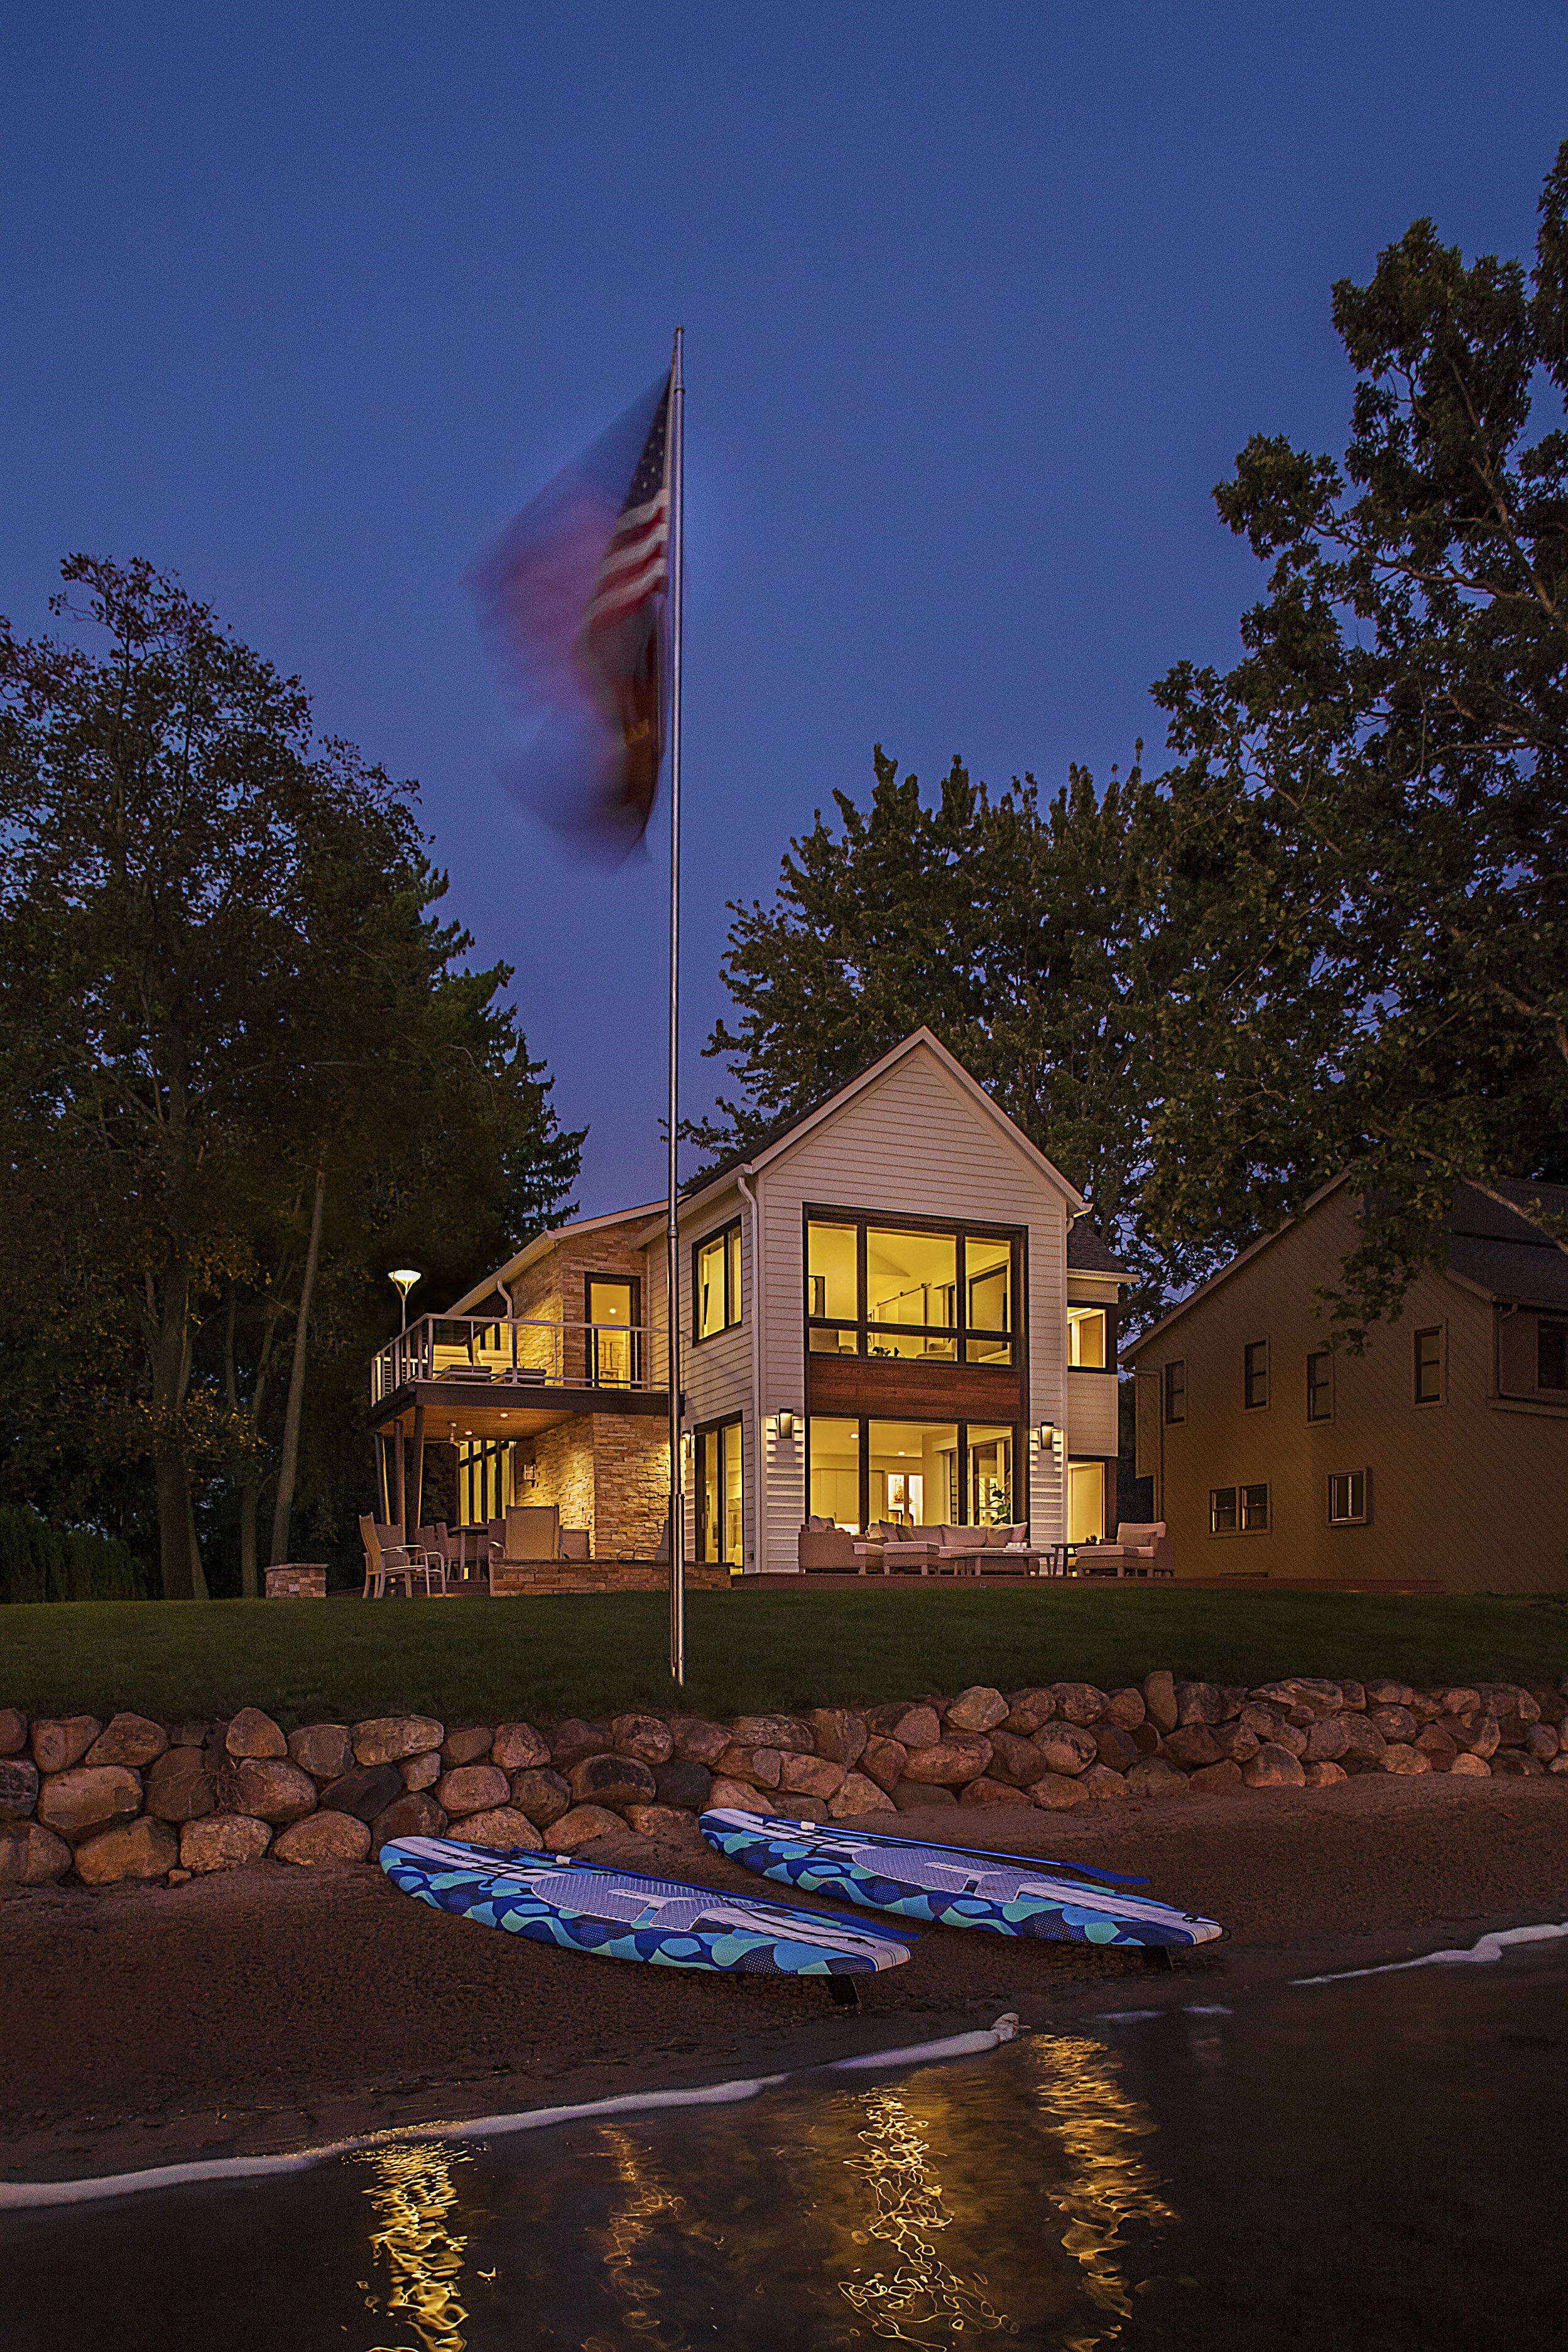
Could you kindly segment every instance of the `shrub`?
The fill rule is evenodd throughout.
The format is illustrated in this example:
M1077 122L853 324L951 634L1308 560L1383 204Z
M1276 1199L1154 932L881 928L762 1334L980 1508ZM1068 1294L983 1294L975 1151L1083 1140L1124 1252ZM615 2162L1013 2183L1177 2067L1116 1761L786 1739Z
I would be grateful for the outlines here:
M150 1597L144 1569L123 1541L82 1530L56 1530L29 1508L0 1506L0 1603L79 1601L134 1601Z

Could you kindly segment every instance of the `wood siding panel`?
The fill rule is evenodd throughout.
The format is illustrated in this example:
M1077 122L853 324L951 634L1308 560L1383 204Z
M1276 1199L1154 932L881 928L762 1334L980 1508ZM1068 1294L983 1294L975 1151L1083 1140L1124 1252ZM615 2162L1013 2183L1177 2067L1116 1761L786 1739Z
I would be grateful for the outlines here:
M752 1396L752 1319L754 1275L750 1213L736 1190L704 1203L700 1216L682 1224L680 1266L682 1385L685 1396L684 1427L693 1430L713 1422L739 1417L742 1423L743 1549L748 1565L754 1564L756 1549L757 1472L757 1426ZM738 1213L742 1219L742 1318L739 1324L700 1342L692 1340L692 1244L731 1223ZM694 1557L696 1536L695 1465L687 1498L688 1557Z
M1074 1456L1111 1457L1119 1452L1118 1379L1114 1371L1084 1370L1068 1368L1066 1382L1067 1393L1066 1424L1068 1453Z
M815 1413L953 1421L961 1419L1005 1423L1016 1423L1021 1416L1022 1382L1018 1373L979 1367L838 1357L825 1354L808 1355L808 1410Z

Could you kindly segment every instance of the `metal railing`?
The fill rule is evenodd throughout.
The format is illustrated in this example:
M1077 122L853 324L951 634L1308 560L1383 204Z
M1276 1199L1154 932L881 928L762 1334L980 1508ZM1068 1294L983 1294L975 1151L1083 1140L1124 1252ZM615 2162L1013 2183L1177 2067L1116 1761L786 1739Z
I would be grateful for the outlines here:
M399 1389L414 1383L450 1383L455 1391L497 1385L510 1387L598 1387L646 1391L656 1388L648 1334L642 1326L528 1318L501 1319L426 1315L377 1352L371 1370L371 1402L376 1404Z

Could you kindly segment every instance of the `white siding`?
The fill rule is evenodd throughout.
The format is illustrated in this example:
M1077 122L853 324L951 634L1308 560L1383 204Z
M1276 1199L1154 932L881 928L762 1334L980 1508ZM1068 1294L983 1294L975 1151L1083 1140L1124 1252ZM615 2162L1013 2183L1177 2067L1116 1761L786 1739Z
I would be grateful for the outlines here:
M1114 1372L1068 1369L1066 1427L1069 1454L1079 1457L1111 1457L1119 1452L1118 1381ZM1046 1416L1036 1414L1037 1421Z
M754 1565L756 1548L757 1477L756 1418L752 1391L752 1323L754 1278L751 1214L738 1191L732 1187L704 1200L699 1211L682 1217L679 1273L682 1387L686 1397L682 1426L687 1431L739 1415L742 1422L742 1477L747 1565ZM732 1222L739 1214L742 1223L742 1318L738 1325L700 1342L692 1340L692 1245ZM688 1546L696 1545L695 1475L688 1480Z

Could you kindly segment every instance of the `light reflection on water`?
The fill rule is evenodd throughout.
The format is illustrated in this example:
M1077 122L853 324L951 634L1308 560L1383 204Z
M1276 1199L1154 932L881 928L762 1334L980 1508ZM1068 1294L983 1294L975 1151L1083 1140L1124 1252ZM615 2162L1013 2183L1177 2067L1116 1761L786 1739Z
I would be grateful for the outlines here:
M907 2343L930 2342L932 2333L1018 2331L1016 2323L994 2309L984 2292L989 2281L979 2272L961 2278L942 2257L936 2236L952 2226L953 2217L943 2202L942 2181L929 2159L931 2149L909 2098L890 2088L865 2095L857 2104L866 2119L858 2137L863 2153L843 2159L869 2192L872 2210L865 2229L850 2232L856 2243L885 2242L892 2250L894 2268L857 2273L838 2284L851 2308L869 2319L875 2335Z
M367 2291L364 2306L402 2322L403 2314L418 2342L416 2348L404 2344L369 2347L369 2352L466 2352L468 2339L461 2331L468 2315L458 2294L468 2239L448 2228L447 2218L459 2199L453 2167L471 2161L466 2151L437 2143L386 2147L357 2160L374 2175L365 2192L380 2226L370 2232L373 2278L359 2284L369 2290L384 2263L390 2278L383 2298Z
M1040 2038L1033 2046L1041 2110L1059 2140L1069 2168L1068 2177L1052 2197L1069 2222L1060 2242L1082 2269L1084 2291L1100 2312L1114 2315L1113 2325L1064 2338L1064 2352L1089 2352L1121 2335L1119 2320L1132 2315L1129 2286L1116 2256L1126 2248L1123 2228L1130 2220L1160 2226L1181 2218L1158 2192L1161 2183L1135 2146L1158 2129L1149 2108L1124 2090L1115 2053L1089 2038Z

